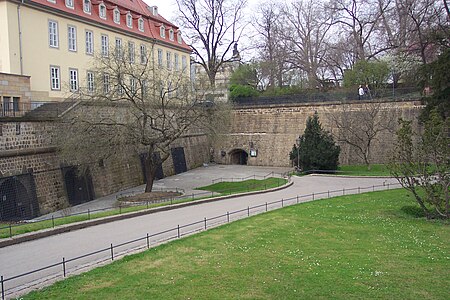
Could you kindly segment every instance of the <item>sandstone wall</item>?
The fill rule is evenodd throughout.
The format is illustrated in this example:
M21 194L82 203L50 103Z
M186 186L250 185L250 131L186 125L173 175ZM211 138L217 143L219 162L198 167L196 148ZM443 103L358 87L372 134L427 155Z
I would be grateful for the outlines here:
M218 163L229 164L231 160L231 153L236 149L241 149L249 153L251 145L257 150L257 157L248 157L248 165L273 166L290 166L289 153L292 149L297 137L304 132L307 118L317 112L323 127L332 133L337 134L337 129L333 127L331 120L331 114L342 113L342 103L335 102L327 103L286 105L274 105L262 107L236 107L233 111L232 127L229 134L218 140L214 147L214 158ZM381 119L388 115L396 119L400 117L415 121L414 126L418 126L416 121L422 107L419 101L384 102L381 114ZM373 147L372 162L377 163L386 163L394 141L394 135L389 132L384 132L377 137ZM341 147L340 164L346 164L363 163L347 144L339 143ZM361 110L364 103L356 101L350 103L351 109L348 113L350 118L353 111Z

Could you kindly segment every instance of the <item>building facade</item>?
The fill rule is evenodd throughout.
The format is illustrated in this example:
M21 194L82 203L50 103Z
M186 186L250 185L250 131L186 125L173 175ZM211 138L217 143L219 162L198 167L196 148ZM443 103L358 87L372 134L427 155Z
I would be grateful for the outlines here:
M102 78L93 78L93 72L89 72L96 58L100 56L107 57L122 49L126 51L129 59L138 64L144 62L144 56L150 57L157 65L184 71L189 76L190 70L190 47L183 41L180 29L159 15L157 6L149 6L141 0L47 0L0 0L0 72L28 76L30 77L30 97L24 100L30 101L29 107L33 108L48 102L62 101L82 88L94 84L101 84Z

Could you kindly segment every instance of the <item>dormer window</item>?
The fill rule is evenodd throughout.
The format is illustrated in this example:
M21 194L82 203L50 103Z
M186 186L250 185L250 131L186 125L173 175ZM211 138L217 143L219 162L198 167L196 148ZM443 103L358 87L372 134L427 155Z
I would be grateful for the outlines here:
M118 8L116 7L114 10L113 14L114 16L114 22L118 24L120 24L120 12Z
M141 16L138 20L138 29L142 32L144 32L144 21Z
M173 29L170 29L169 32L169 38L172 42L174 39L174 33Z
M130 28L134 27L133 26L132 16L130 12L128 12L126 16L127 26Z
M160 36L163 38L165 38L165 28L163 24L160 28Z
M65 3L66 7L71 8L73 9L74 7L74 0L66 0Z
M182 44L182 40L181 33L180 30L177 34L177 40L179 44Z
M106 19L106 7L102 2L99 6L99 14L100 18L105 19Z
M83 11L86 13L91 14L91 1L89 0L83 0Z

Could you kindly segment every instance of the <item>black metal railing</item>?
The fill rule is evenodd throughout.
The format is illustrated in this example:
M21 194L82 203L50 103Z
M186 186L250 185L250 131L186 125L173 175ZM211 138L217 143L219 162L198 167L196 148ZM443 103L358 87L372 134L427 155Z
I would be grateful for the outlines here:
M20 291L30 287L29 284L25 287L11 291L6 287L7 283L17 279L39 273L59 266L59 270L56 274L48 275L54 278L61 276L66 277L70 272L68 265L70 263L99 254L106 253L103 257L94 259L90 261L91 263L98 262L112 261L117 258L122 256L131 251L136 251L149 248L156 245L201 231L253 215L284 207L290 205L294 205L303 202L312 201L321 198L329 198L347 194L351 192L359 193L363 192L389 189L393 186L399 186L399 183L386 184L335 190L303 195L298 195L288 198L265 203L235 211L209 218L205 218L195 222L171 228L166 230L151 234L147 233L142 237L114 245L111 242L107 247L75 257L68 259L63 256L61 261L36 269L9 277L0 276L1 291L2 299L14 293L20 293ZM132 244L139 243L141 244L120 252L115 251L117 248ZM72 270L73 273L78 270L76 265Z

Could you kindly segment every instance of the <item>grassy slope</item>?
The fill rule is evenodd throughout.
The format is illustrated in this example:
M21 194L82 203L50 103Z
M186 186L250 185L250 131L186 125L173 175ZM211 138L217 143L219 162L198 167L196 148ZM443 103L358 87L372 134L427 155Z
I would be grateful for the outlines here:
M289 207L243 220L158 247L137 255L127 257L112 264L58 283L42 291L29 294L25 299L318 299L380 298L411 299L448 299L450 238L450 228L442 222L431 222L405 214L401 209L404 205L413 205L413 200L402 189L323 200Z
M224 182L216 183L211 185L195 188L197 189L226 194L247 192L252 191L269 189L283 185L288 181L282 178L275 178L271 177L263 180L258 180L252 179L243 181L235 182Z
M339 167L338 170L342 172L336 173L339 175L343 175L364 176L390 176L390 172L386 165L380 164L375 164L371 165L371 170L368 170L366 165L344 165Z

